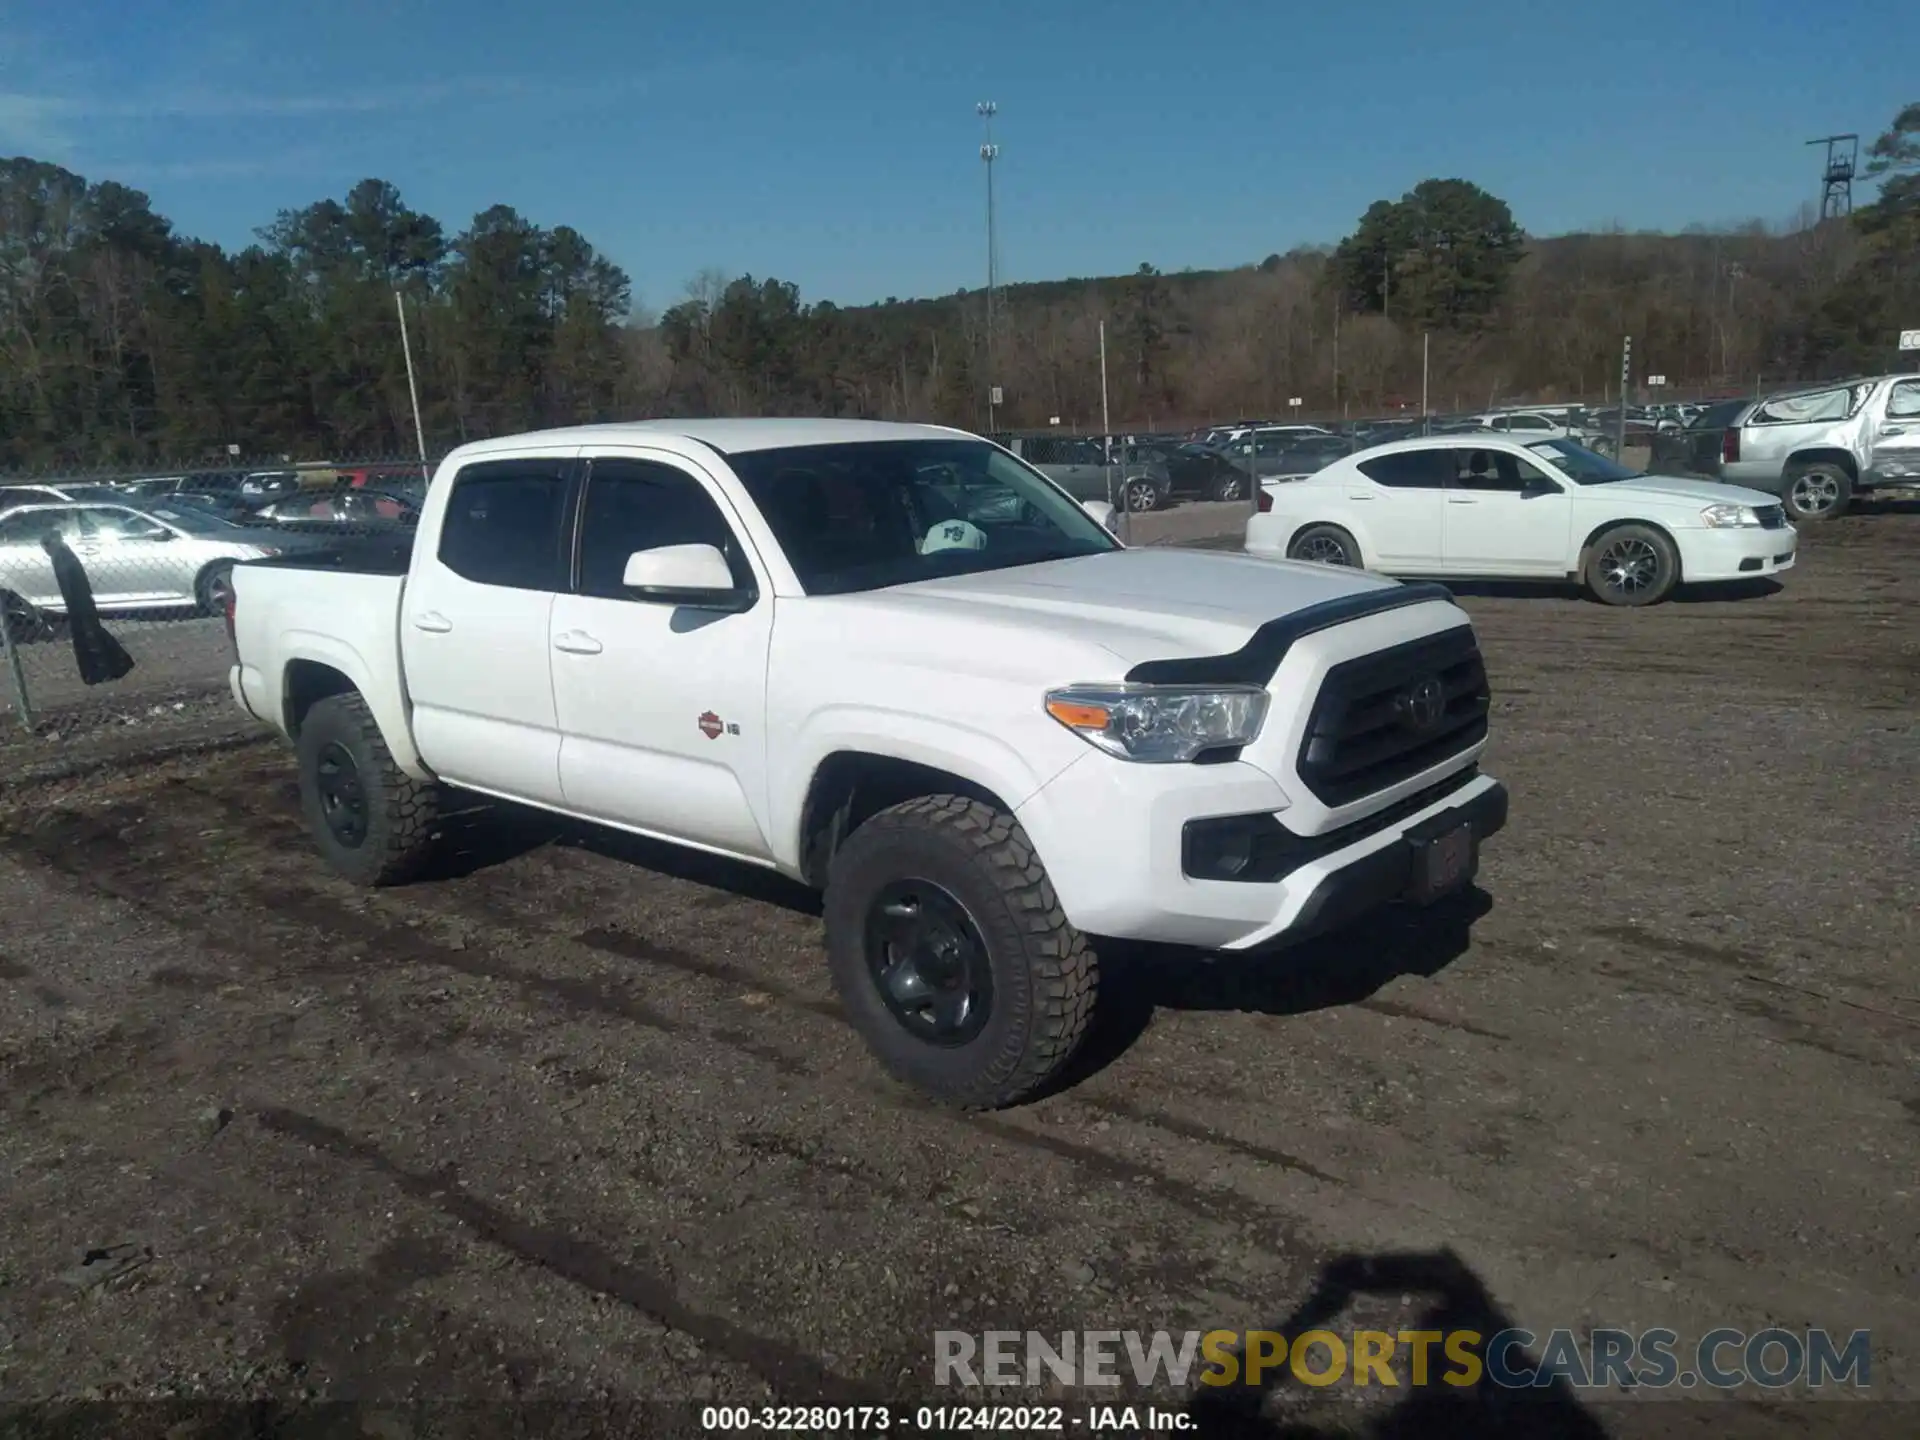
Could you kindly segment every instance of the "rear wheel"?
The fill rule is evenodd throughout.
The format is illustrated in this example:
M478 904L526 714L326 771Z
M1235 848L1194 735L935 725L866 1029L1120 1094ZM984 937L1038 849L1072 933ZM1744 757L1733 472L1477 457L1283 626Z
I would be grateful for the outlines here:
M1096 958L1085 938L1067 920L1028 838L1013 816L983 802L950 794L913 799L879 813L858 827L834 855L824 901L831 978L852 1022L890 1073L939 1100L965 1108L999 1108L1028 1099L1058 1077L1084 1039L1092 1016L1097 986Z
M1836 518L1845 513L1852 499L1853 481L1845 468L1834 462L1821 461L1794 465L1785 473L1782 500L1789 516L1797 525Z
M1144 478L1135 478L1125 483L1123 495L1126 510L1132 513L1144 513L1156 508L1159 501L1159 490L1152 480Z
M1328 524L1317 524L1306 527L1296 535L1286 551L1289 559L1353 568L1362 568L1359 546L1350 533L1340 527Z
M1244 477L1236 472L1226 472L1217 477L1213 483L1210 499L1221 502L1228 502L1243 499L1247 493Z
M437 786L412 779L398 768L364 699L355 692L322 699L305 716L298 739L299 781L303 812L319 849L336 872L360 886L399 884L417 875L431 855L439 798Z
M221 561L208 566L197 579L195 590L197 602L203 611L216 615L224 613L232 588L232 561Z
M1610 605L1634 607L1658 603L1669 595L1679 579L1678 556L1671 541L1664 533L1645 525L1620 525L1603 533L1591 546L1584 574L1589 589L1599 600Z

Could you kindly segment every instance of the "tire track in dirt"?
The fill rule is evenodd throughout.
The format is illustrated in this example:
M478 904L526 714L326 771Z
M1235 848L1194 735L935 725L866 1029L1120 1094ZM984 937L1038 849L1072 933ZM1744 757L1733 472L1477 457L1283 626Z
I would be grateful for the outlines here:
M363 976L366 962L339 957L340 941L362 945L383 961L434 968L507 984L578 1014L593 1014L733 1050L847 1097L910 1112L952 1133L1012 1144L1044 1158L1068 1161L1090 1184L1121 1184L1152 1193L1199 1219L1270 1237L1296 1229L1295 1216L1230 1188L1197 1185L1153 1166L996 1117L962 1115L901 1092L877 1096L870 1082L864 1046L856 1054L861 1077L825 1069L726 1027L699 1026L668 1017L614 984L540 974L469 947L448 945L395 918L344 908L343 899L298 880L280 886L226 884L218 892L229 920L245 909L244 930L255 938L237 948L239 957L260 978L289 975L338 981ZM55 812L36 828L28 852L80 884L93 886L190 933L222 953L237 953L231 932L155 899L155 887L140 883L141 861L107 818L91 822L70 812ZM97 855L80 860L69 845L109 849L131 872L98 863ZM442 920L471 920L456 901L447 908L422 904L406 907ZM569 944L566 937L533 933L519 920L518 931L543 944ZM398 892L373 892L369 904L384 911ZM123 821L144 818L144 813L124 808L111 818ZM766 982L750 975L743 983L768 994ZM181 811L173 819L184 827L195 818ZM5 834L0 849L13 846L19 837ZM742 984L728 966L725 985ZM248 811L250 825L272 824ZM404 1037L417 1049L422 1039L417 1032ZM836 1008L828 1018L844 1027Z
M763 1377L783 1403L875 1404L887 1397L877 1386L832 1374L813 1357L772 1336L752 1331L722 1317L699 1312L680 1300L664 1277L634 1260L618 1258L589 1240L527 1221L441 1177L409 1170L372 1143L290 1108L266 1108L255 1117L263 1129L372 1172L409 1197L445 1215L485 1242L582 1289L621 1303Z

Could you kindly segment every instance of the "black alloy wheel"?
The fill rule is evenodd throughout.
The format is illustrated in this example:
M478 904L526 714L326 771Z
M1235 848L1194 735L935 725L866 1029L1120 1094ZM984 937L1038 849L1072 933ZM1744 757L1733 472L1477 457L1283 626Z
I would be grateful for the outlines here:
M369 828L367 798L356 761L346 746L335 742L326 744L319 754L314 783L327 827L336 841L346 849L359 849L365 842Z
M921 879L898 879L884 886L874 898L865 925L865 953L870 976L887 1009L906 1032L931 1045L949 1048L967 1044L982 1032L992 1014L993 988L991 967L981 931L962 903L942 887Z

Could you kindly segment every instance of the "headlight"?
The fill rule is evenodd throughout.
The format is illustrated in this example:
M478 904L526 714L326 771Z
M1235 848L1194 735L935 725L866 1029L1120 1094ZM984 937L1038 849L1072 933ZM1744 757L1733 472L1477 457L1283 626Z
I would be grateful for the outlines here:
M1729 528L1758 527L1760 522L1754 508L1732 504L1716 504L1701 510L1701 519L1708 528Z
M1248 745L1259 736L1270 698L1265 688L1250 686L1195 687L1119 684L1070 686L1047 693L1046 710L1056 720L1105 752L1126 760L1145 763L1185 763L1206 751Z

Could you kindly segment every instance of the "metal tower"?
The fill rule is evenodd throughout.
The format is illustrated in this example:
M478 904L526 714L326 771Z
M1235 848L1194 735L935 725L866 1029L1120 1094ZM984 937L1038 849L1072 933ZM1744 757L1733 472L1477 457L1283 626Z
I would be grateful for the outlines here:
M1809 146L1825 146L1827 151L1823 172L1819 219L1823 221L1850 214L1852 210L1852 184L1857 170L1858 134L1842 134L1807 141Z

